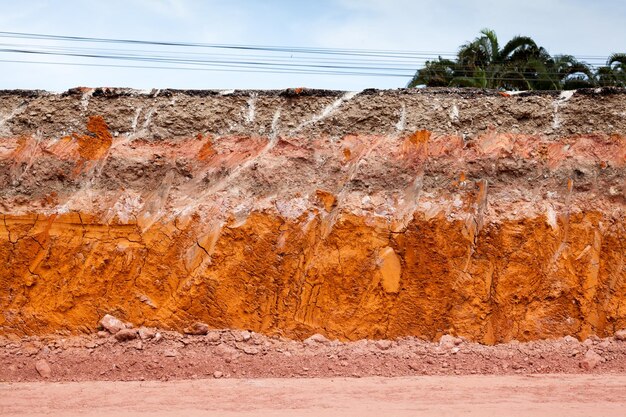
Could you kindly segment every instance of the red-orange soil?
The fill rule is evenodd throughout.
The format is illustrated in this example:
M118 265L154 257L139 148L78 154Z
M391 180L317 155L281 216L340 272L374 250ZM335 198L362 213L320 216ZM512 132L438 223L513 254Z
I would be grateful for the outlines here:
M582 340L592 335L606 337L626 326L626 94L621 90L580 91L570 96L547 93L504 97L494 92L439 90L348 93L304 90L295 96L276 92L155 91L146 93L124 90L97 89L56 94L16 91L0 92L0 335L34 336L58 332L93 333L101 317L110 313L135 324L181 331L196 321L214 328L247 329L267 335L301 340L316 332L339 340L380 339L415 336L431 340L450 333L484 344L574 336Z

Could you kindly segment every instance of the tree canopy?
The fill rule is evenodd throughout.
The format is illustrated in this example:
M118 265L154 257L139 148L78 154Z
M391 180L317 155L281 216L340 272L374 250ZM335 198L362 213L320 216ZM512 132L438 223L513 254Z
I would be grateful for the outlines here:
M508 90L555 90L602 86L613 86L626 87L626 54L618 53L611 55L607 60L606 65L596 69L571 55L551 55L531 38L526 36L516 36L501 47L495 31L488 29L483 29L478 37L460 47L455 60L439 58L425 63L424 67L418 70L407 86L412 87L424 85L430 87L472 87Z

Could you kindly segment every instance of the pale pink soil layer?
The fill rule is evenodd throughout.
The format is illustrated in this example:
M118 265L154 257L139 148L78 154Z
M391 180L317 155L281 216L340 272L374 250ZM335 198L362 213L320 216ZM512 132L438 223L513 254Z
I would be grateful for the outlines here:
M108 382L0 384L0 414L4 416L41 416L45 415L82 416L208 416L357 416L362 417L377 416L536 416L564 417L591 416L623 416L625 407L626 375L543 375L539 376L434 376L395 378L333 379L265 379L209 380L161 382Z
M467 342L462 339L446 336L438 344L411 337L396 340L362 341L344 343L327 340L317 335L303 342L267 337L256 333L225 330L211 331L206 335L194 336L162 331L155 338L135 339L121 342L104 332L97 335L65 337L56 336L19 338L0 338L0 381L8 382L48 380L53 381L124 380L162 380L218 378L319 377L346 377L485 374L616 373L626 374L626 342L610 338L601 339L593 337L582 342L570 337L524 343L511 343L488 346ZM143 329L140 334L148 333L156 331Z

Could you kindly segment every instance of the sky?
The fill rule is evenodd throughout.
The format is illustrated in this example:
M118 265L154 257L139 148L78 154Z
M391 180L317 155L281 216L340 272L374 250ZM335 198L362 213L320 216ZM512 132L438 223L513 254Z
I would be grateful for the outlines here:
M206 43L419 51L454 53L461 44L476 37L483 27L495 30L502 44L515 35L529 35L552 54L566 53L587 57L605 57L614 52L626 52L626 0L515 0L257 0L21 0L0 0L0 31L107 38ZM251 73L228 71L183 71L175 69L143 69L11 63L5 60L51 61L66 62L69 58L45 57L0 52L0 89L22 88L61 91L77 86L98 87L221 89L277 89L297 87L322 88L356 91L366 88L399 88L405 86L410 77ZM0 38L1 43L15 43L14 39Z

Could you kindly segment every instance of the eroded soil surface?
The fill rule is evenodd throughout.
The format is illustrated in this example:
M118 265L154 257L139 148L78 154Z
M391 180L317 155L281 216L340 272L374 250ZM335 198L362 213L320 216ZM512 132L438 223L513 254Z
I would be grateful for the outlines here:
M388 340L348 342L330 341L319 334L300 342L248 332L214 330L205 335L185 335L173 332L143 329L131 339L122 341L128 334L112 336L105 332L89 336L57 337L0 338L0 381L163 380L217 378L317 377L350 377L432 375L585 373L626 373L626 342L610 338L601 339L594 337L581 342L571 337L561 339L485 346L445 335L438 344L410 337L392 341Z
M447 332L486 344L573 336L582 340L590 336L609 337L626 325L626 90L613 89L510 95L493 91L442 89L346 92L330 91L143 91L106 89L75 89L62 94L28 91L0 91L0 334L43 335L62 331L92 333L103 314L113 314L134 324L180 331L199 320L213 328L244 329L301 340L317 332L339 340L384 339L412 336L434 341Z

